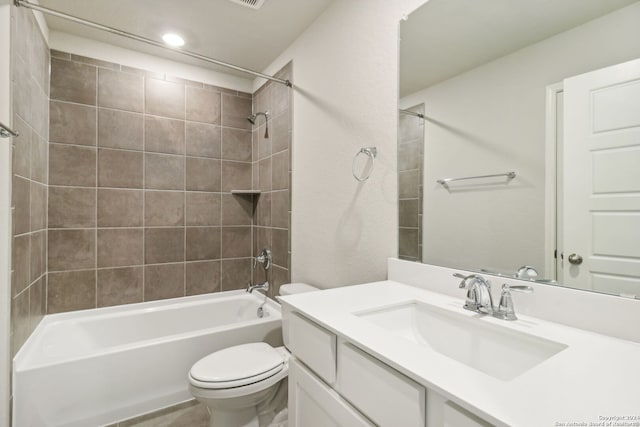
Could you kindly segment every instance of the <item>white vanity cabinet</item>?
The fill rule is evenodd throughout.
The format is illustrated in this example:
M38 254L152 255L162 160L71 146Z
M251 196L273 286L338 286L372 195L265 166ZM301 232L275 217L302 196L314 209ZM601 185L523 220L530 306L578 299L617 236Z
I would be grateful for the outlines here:
M287 344L294 357L290 361L289 388L289 422L291 427L352 427L368 426L391 427L484 427L492 425L480 418L395 370L366 352L302 315L284 310Z

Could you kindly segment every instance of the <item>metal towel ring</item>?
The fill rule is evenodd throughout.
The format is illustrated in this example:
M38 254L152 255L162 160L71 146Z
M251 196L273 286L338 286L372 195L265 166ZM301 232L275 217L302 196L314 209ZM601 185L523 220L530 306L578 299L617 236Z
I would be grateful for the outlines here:
M375 165L375 159L377 155L377 147L362 147L356 154L352 162L352 173L355 179L361 182L368 180L372 173ZM368 174L363 177L357 177L355 170L355 162L358 156L363 153L368 156L371 160L372 164Z

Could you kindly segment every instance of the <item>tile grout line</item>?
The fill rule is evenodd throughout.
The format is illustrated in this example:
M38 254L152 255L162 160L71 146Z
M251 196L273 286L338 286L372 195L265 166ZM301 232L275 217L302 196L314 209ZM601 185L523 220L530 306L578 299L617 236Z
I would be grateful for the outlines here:
M98 110L104 110L123 113L140 116L146 116L157 119L163 119L173 121L183 121L189 124L197 124L220 128L221 129L227 129L246 132L251 132L251 130L245 128L223 125L221 121L219 125L211 122L183 119L155 114L152 114L145 111L136 111L98 105L88 104L65 100L51 99L50 102L55 103L73 105L90 108L95 108ZM22 121L26 121L22 116L18 114ZM36 130L36 134L40 135Z
M136 153L149 154L162 156L183 157L206 160L218 160L216 161L244 164L251 164L251 162L239 160L227 159L212 157L200 156L186 155L182 153L172 153L152 151L138 150L123 148L91 145L75 144L60 142L49 142L55 146L94 149L97 151L120 151ZM28 178L17 175L27 180Z
M105 69L111 71L120 71L125 73L167 82L172 83L184 84L185 86L197 88L221 94L225 94L242 98L248 98L243 95L252 95L249 93L239 90L227 88L213 84L193 80L161 72L156 72L122 64L120 64L63 51L49 48L49 55L53 58L63 61L81 64ZM55 51L66 56L55 56L51 55L51 51ZM88 59L95 62L87 62L82 60L82 58ZM110 67L110 65L118 67L117 70ZM99 62L105 64L100 66Z
M185 263L177 260L172 262L141 264L135 264L115 265L102 267L98 267L98 271L116 270L121 269L140 268L145 266L155 266L180 265ZM206 259L190 261L187 261L186 264L200 264L215 261L240 261L253 259L249 256L245 256L241 257L234 257L211 259ZM51 274L56 274L74 272L79 272L94 271L95 269L91 267L87 268L81 268L57 270L52 271ZM28 288L24 288L20 293L24 292Z
M141 259L142 263L142 280L141 299L143 302L147 299L145 297L146 285L146 243L147 245L146 236L146 186L147 188L146 179L146 127L144 124L144 115L147 109L146 88L146 76L142 76L142 118L143 122L142 129L142 158L143 156L142 165L142 237L143 239Z
M187 296L187 267L186 263L187 257L187 236L186 215L187 203L186 198L187 192L187 137L186 133L187 125L186 127L187 111L187 88L185 84L183 84L184 96L183 108L184 116L184 124L183 157L184 155L183 164L184 168L183 179L183 296Z
M222 239L223 234L222 230L223 218L223 199L224 199L222 191L223 187L223 175L222 160L219 173L220 175L220 190L221 194L220 196L219 219L221 228L220 229L219 252L221 258L222 258L223 248ZM223 273L224 264L222 260L220 262L220 267L218 273L219 291L224 291L223 276L222 271ZM222 119L224 115L224 97L220 94L220 123L222 124ZM220 154L221 160L223 156L223 148L224 144L222 131L221 129L220 150Z
M96 122L95 133L96 157L96 171L95 194L96 205L95 214L95 224L96 228L95 235L95 260L94 281L95 285L94 290L95 294L94 307L98 308L98 268L99 246L98 242L99 238L98 225L98 200L99 178L99 158L100 154L98 149L99 143L98 139L99 139L98 107L99 103L99 78L98 67L95 67L96 90L95 124Z
M251 228L250 235L251 233L251 251L250 253L252 257L257 257L258 253L257 244L257 235L254 242L254 235L256 234L256 230L254 228L254 222L255 212L257 209L258 196L254 194L250 197L252 205ZM251 135L251 189L256 190L254 183L254 179L257 177L254 177L254 160L253 155L254 150L253 139L254 133L252 128ZM255 273L253 264L255 263L251 262L250 265L250 271L249 271L251 280L250 283L254 283L254 279ZM252 93L251 104L251 115L254 111L253 104L254 106L254 97Z
M43 181L46 180L46 213L45 220L44 241L45 249L44 253L45 259L43 260L44 264L44 270L45 278L44 285L42 290L44 302L44 311L43 316L47 314L49 309L48 304L48 278L49 265L48 262L49 250L48 239L49 217L49 204L50 188L49 184L50 180L49 171L50 121L51 89L51 55L49 50L47 57L49 67L47 67L48 73L47 79L48 89L48 94L45 94L47 98L47 137L45 141L45 168Z

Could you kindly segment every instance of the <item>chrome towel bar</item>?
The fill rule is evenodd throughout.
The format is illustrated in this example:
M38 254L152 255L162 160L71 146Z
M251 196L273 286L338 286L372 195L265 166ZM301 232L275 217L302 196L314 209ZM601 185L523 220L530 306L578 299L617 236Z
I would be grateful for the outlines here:
M5 138L13 137L17 137L19 136L19 132L15 130L14 130L0 122L0 137Z
M443 186L447 187L449 183L456 181L487 178L500 177L504 176L507 177L507 182L508 182L516 177L516 173L512 171L509 172L497 174L483 175L466 177L458 178L450 178L440 179L436 181Z

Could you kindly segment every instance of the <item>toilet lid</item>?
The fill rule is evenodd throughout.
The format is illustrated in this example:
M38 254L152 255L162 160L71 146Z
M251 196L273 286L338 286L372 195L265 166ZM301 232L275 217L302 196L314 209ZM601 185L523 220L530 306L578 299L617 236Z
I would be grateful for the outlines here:
M213 353L203 358L194 364L190 372L191 377L200 382L210 383L211 388L219 388L236 387L256 382L269 377L281 371L284 365L284 359L282 354L268 344L260 342L230 347Z

